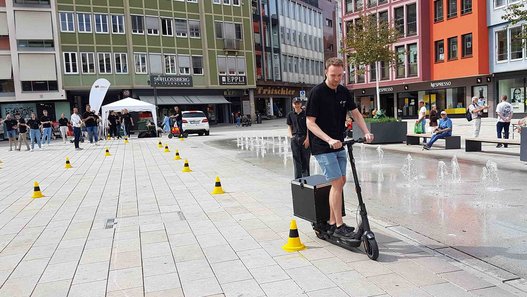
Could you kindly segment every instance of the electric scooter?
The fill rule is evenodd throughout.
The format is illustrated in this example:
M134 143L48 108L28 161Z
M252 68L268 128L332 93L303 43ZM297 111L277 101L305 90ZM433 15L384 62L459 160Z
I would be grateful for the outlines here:
M366 209L365 205L362 198L361 188L359 182L352 147L354 143L361 143L365 141L362 138L357 140L349 139L342 142L343 146L347 147L352 172L359 204L359 209L361 220L355 232L350 237L335 237L331 231L327 229L328 224L324 221L313 222L312 225L314 231L317 237L321 239L349 250L356 248L363 244L365 252L371 260L376 260L379 255L379 249L373 232L371 231Z

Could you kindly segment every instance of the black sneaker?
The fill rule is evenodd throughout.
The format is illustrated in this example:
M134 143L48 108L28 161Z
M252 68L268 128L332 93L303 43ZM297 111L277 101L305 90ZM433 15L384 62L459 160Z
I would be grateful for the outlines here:
M496 148L501 148L502 146L502 144L500 143L496 145Z
M345 224L344 224L339 227L336 228L333 234L336 237L349 237L354 234L353 233L355 229L354 227L350 227Z
M430 150L430 147L429 146L425 144L424 146L423 144L423 150Z
M331 225L329 224L327 225L328 227L326 231L329 235L333 234L335 231L337 227L336 228L336 224Z

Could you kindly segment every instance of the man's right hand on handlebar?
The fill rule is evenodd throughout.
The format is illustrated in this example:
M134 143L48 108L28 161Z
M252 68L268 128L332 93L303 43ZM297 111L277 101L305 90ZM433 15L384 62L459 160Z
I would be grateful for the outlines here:
M341 141L330 138L327 142L332 149L340 149L342 147L342 143Z

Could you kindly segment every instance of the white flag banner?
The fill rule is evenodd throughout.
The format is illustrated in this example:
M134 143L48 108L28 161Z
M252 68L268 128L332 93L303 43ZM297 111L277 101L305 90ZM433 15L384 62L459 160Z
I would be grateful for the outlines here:
M91 107L91 109L94 113L98 114L103 102L105 96L110 86L110 82L106 79L102 78L101 79L97 79L92 86L89 96L89 103Z

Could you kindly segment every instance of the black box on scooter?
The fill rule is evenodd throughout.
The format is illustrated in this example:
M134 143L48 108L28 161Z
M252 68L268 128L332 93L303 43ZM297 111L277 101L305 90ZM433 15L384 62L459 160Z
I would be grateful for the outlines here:
M304 177L291 181L293 206L293 211L295 216L304 219L313 223L329 221L329 193L331 188L331 184L326 179L324 175L312 175L314 176ZM342 197L342 215L345 216L344 197Z

